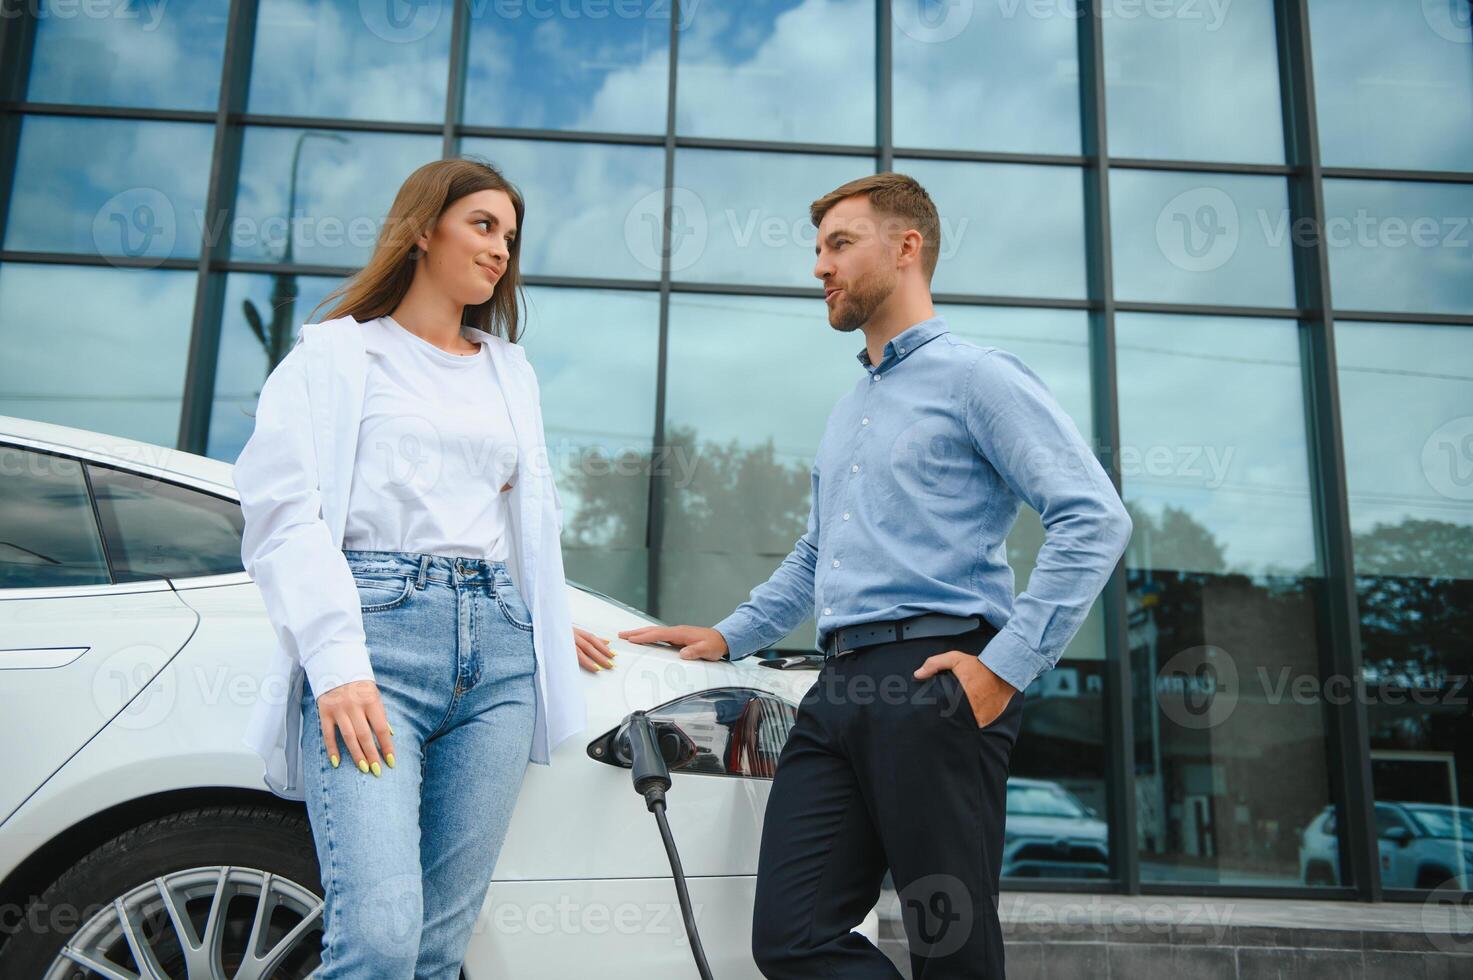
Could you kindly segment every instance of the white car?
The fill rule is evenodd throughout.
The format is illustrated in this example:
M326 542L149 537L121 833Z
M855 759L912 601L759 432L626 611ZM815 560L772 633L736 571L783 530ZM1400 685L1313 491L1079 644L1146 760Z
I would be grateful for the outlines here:
M240 740L274 638L258 592L239 564L241 518L227 464L179 451L77 429L0 416L0 747L0 978L118 977L229 978L306 977L319 965L322 891L305 807L271 794L261 781L261 762ZM645 708L683 752L669 795L669 822L680 853L701 940L717 978L759 978L749 948L758 845L773 765L815 671L765 668L755 656L735 663L680 660L673 650L624 643L614 633L654 620L599 593L569 585L574 622L615 641L617 669L582 675L589 716L587 731L559 746L549 767L530 765L462 971L466 978L697 977L660 830L621 763L616 731L632 710ZM877 942L879 917L873 909L858 931Z

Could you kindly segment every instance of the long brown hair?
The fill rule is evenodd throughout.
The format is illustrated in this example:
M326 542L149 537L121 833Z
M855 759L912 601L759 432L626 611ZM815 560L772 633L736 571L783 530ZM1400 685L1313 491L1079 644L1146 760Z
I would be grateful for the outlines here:
M341 298L325 319L351 315L361 323L391 313L406 294L412 282L419 253L414 241L433 226L453 202L471 193L487 189L504 191L512 201L517 220L517 233L510 244L507 268L487 302L466 308L461 322L516 343L519 338L519 296L524 300L520 272L520 248L524 233L524 200L518 189L491 163L474 155L433 161L418 168L404 181L395 197L368 264L343 285L329 293L313 310L306 322L314 322L316 311L336 298Z

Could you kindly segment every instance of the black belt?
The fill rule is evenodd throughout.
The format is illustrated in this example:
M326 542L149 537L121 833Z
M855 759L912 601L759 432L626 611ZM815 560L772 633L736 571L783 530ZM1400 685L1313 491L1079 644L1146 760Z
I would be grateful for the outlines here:
M952 635L968 632L980 628L996 631L986 620L978 616L962 617L938 613L929 613L897 620L866 623L835 630L824 640L824 658L842 655L857 649L878 644L925 637Z

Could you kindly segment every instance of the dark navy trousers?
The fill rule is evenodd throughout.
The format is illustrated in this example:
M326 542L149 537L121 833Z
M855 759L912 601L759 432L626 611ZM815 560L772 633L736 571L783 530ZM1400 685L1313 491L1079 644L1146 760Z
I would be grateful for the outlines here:
M768 980L827 978L896 980L902 976L883 953L854 929L877 903L887 867L899 896L914 980L1004 980L1004 953L997 905L1010 755L1021 726L1024 693L1018 691L998 718L979 728L958 678L948 670L919 681L911 675L929 656L954 649L978 654L996 631L987 625L967 633L878 644L825 660L817 681L801 702L794 726L781 753L766 809L760 852L752 932L753 956Z

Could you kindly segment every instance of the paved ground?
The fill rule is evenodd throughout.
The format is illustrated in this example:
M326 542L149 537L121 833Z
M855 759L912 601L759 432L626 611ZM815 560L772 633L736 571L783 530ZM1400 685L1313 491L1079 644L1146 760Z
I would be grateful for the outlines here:
M1424 903L1365 903L1247 898L1243 899L1004 892L998 905L1007 941L1008 980L1096 978L1159 980L1301 980L1322 977L1350 980L1466 980L1473 977L1473 906L1450 900ZM897 895L887 890L881 901L881 947L908 980L911 975Z

